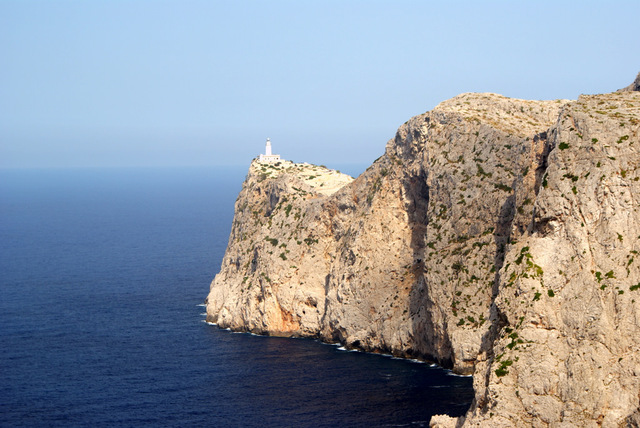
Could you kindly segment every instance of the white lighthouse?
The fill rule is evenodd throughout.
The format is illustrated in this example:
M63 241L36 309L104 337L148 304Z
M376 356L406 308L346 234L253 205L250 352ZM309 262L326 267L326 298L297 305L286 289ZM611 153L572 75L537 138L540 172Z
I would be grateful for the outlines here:
M266 156L272 156L272 150L270 138L267 138L266 142L265 155Z
M262 162L270 163L274 162L278 162L282 159L280 159L280 155L275 154L277 155L272 154L272 150L270 138L267 138L266 142L265 153L266 154L260 154L259 161Z

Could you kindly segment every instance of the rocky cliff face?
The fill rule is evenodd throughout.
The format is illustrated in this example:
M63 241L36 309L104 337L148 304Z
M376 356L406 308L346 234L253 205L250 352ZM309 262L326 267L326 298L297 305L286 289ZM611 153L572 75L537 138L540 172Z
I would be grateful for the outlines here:
M333 171L304 164L252 164L236 204L236 213L227 251L207 300L208 320L223 327L265 334L317 337L369 351L433 360L460 373L473 373L476 398L465 419L449 422L471 426L561 425L566 426L614 426L638 419L640 380L640 259L639 172L640 92L627 92L581 97L576 101L524 101L491 94L462 94L403 124L378 160L356 180Z
M640 73L638 73L635 80L628 86L617 91L618 92L640 91Z

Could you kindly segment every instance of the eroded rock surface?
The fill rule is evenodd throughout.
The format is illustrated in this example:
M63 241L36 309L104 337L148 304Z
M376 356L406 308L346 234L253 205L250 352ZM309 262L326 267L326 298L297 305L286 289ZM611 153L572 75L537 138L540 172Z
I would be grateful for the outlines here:
M638 267L640 244L640 159L639 152L640 92L584 96L564 106L556 123L549 132L550 153L526 233L508 247L495 302L497 314L488 342L492 345L485 354L481 354L474 381L477 402L467 418L467 425L544 426L620 426L638 410L640 397L640 273Z
M468 415L455 423L467 426L617 426L637 418L640 396L640 285L639 162L640 93L631 91L581 97L576 101L525 101L492 94L462 94L407 122L387 144L385 153L356 180L323 167L286 162L271 165L253 161L238 200L228 248L207 300L207 319L222 327L264 334L315 337L364 350L432 360L459 373L473 374L476 397Z

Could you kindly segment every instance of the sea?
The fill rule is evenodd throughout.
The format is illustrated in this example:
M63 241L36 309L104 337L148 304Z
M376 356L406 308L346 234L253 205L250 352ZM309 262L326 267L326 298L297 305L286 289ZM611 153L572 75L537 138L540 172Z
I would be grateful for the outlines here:
M0 169L0 426L5 427L373 427L426 427L432 414L464 415L473 397L472 381L431 364L345 350L337 344L323 344L316 340L265 337L227 331L206 323L203 302L224 255L233 216L234 203L248 167L55 169Z

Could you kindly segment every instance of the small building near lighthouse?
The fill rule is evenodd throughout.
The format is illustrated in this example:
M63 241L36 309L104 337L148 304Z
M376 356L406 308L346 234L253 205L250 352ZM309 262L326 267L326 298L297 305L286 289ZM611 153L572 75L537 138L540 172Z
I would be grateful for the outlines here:
M264 154L260 154L259 159L260 162L270 163L274 162L278 162L281 161L280 155L274 154L272 154L272 150L270 138L267 138L266 143L265 152Z

